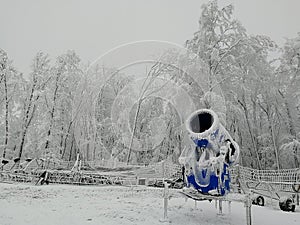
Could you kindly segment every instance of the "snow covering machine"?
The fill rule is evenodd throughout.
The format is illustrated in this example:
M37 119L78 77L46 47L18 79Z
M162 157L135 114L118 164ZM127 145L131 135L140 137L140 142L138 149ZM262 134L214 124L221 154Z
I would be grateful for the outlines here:
M216 113L209 109L200 109L190 115L186 122L186 128L192 141L190 148L185 148L180 157L179 156L179 161L183 168L183 174L186 186L186 190L190 190L197 193L209 196L225 196L230 190L230 176L228 168L238 162L240 149L238 145L229 134L227 130L222 126Z

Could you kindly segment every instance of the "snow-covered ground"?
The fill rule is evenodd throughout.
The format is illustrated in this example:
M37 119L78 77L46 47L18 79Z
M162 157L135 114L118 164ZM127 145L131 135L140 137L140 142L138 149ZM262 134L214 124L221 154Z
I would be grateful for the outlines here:
M231 212L229 212L228 204L224 203L223 215L219 215L214 202L203 201L196 204L193 200L185 198L177 194L169 201L168 214L169 222L162 222L163 216L163 206L162 189L149 188L142 186L137 187L103 186L86 186L54 185L34 186L31 184L14 184L0 183L0 225L85 225L115 224L122 225L131 224L144 225L169 224L180 225L222 225L241 225L246 224L245 209L243 203L233 202L231 205ZM300 225L300 210L299 205L294 213L280 211L278 207L266 207L252 206L252 213L253 225Z

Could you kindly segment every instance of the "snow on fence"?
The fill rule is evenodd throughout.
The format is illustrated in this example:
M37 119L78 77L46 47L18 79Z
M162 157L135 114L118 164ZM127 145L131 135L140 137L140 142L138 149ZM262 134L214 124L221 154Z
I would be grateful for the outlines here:
M135 171L138 177L147 178L173 178L178 176L180 175L177 175L181 173L181 169L180 165L174 163L168 160L153 164L147 166L141 167Z
M273 189L274 191L291 192L297 192L300 186L300 168L291 169L269 170L261 170L244 167L236 166L231 171L231 178L234 183L239 182L243 182L248 188L268 190Z
M146 166L132 165L128 165L125 163L109 160L87 161L82 162L70 161L62 161L54 163L34 159L27 163L6 165L0 169L0 181L5 182L36 182L44 171L47 170L49 174L49 182L55 183L72 184L82 184L115 185L113 184L125 185L148 184L149 179L159 179L176 177L176 174L180 173L180 166L175 164L170 161L166 161ZM74 169L75 164L80 166Z
M151 180L157 180L178 178L181 177L181 166L172 162L171 160L167 160L146 166L144 165L126 165L126 163L109 160L86 161L81 164L80 176L78 173L69 174L76 161L62 161L54 163L46 163L45 160L42 164L38 159L32 160L27 163L21 163L19 167L12 163L9 163L2 167L0 173L0 180L23 181L28 182L33 180L38 174L34 174L34 171L39 170L39 171L44 170L56 171L52 177L55 182L82 182L86 184L91 184L95 183L102 184L110 184L105 180L101 180L98 175L106 171L105 168L109 168L116 173L108 178L115 183L115 178L123 179L122 183L131 184L147 184ZM239 186L238 182L243 183L247 188L252 189L271 191L296 192L300 192L300 168L292 169L270 170L260 170L248 168L246 167L236 166L230 169L231 178L232 182L232 186ZM123 174L121 168L125 171L127 171L127 175ZM60 174L57 179L54 179L55 174ZM128 175L128 171L130 171L131 175Z

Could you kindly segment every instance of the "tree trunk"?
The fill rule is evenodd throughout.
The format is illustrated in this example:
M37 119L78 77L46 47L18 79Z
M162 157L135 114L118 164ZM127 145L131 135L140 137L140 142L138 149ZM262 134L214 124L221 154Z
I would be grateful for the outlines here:
M279 93L282 97L284 101L284 103L286 110L288 121L287 120L288 124L289 131L293 138L296 139L296 133L291 114L290 109L286 96L279 90L278 91ZM294 159L295 167L298 168L299 166L299 162L297 156L297 148L295 148L293 154L294 152Z
M29 119L29 110L28 113L26 116L27 120L26 118L26 123L23 130L21 138L20 148L19 149L19 153L18 157L21 158L23 151L25 140L28 129L30 125L35 112L36 106L35 104L32 111Z
M19 155L18 153L19 158L21 158L23 151L25 140L28 128L29 127L35 112L36 107L34 104L33 109L32 109L34 94L35 89L36 87L36 83L37 81L34 77L33 82L33 84L31 90L29 98L29 100L26 111L24 121L23 130L22 132L20 145L19 150ZM39 96L37 96L35 100L36 101L38 100Z
M63 149L63 148L64 134L63 136L64 126L62 122L61 130L60 141L60 145L59 154L62 155Z
M127 158L127 166L130 160L132 148L133 141L134 137L137 127L137 121L141 105L142 101L143 100L139 99L136 112L134 119L133 130L131 137L129 148L129 150Z
M69 161L71 161L72 157L72 152L74 140L72 140L71 143L70 151L69 156Z
M21 141L19 150L19 154L18 157L21 158L24 146L26 134L27 133L27 129L24 129L21 137Z
M60 76L60 71L58 74L57 72L55 83L55 87L53 97L53 103L52 108L50 114L50 123L49 128L47 134L47 139L45 145L45 150L48 149L48 148L50 144L50 139L49 141L51 134L52 129L54 122L54 115L56 107L57 94L59 86L58 84Z
M278 171L280 168L279 158L278 149L276 143L276 138L275 136L273 123L269 115L268 114L269 129L271 133L272 138L272 142L275 154L277 166Z
M4 73L4 83L5 105L5 138L4 143L3 158L5 158L8 144L9 132L9 120L8 116L9 110L8 94L7 79L7 75L8 74Z
M249 133L253 148L255 152L258 164L258 169L262 169L260 160L257 148L256 142L254 137L253 136L251 125L249 119L248 111L245 105L245 104L238 100L239 104L242 106L246 120L247 125Z
M279 158L278 150L276 142L275 132L274 130L273 121L271 117L271 112L272 107L269 104L265 107L264 107L260 104L259 103L260 108L264 111L267 117L269 130L270 133L272 138L272 142L274 150L276 163L277 164L277 168L279 171L280 167Z
M287 112L288 120L289 129L292 136L296 139L296 133L292 118L289 107L288 103L285 97L285 104ZM295 167L298 168L299 166L299 162L297 156L297 148L294 148L293 152L294 158Z
M67 141L70 134L70 132L73 121L72 120L69 124L67 132L64 139L64 145L62 154L61 159L63 159L66 151L67 145Z

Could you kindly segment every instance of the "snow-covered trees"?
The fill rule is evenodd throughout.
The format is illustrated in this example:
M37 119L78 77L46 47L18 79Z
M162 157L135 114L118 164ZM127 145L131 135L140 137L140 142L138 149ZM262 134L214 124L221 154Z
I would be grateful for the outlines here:
M8 81L8 61L7 54L3 51L1 50L0 54L1 59L0 63L1 75L1 83L3 83L3 85L4 99L3 99L5 106L5 131L3 149L3 156L5 159L7 149L8 141L9 124L8 117L8 108L9 104L8 97L8 89L7 85Z
M2 153L3 158L7 157L12 157L13 152L16 148L16 144L17 140L19 125L21 121L20 115L22 110L21 105L23 100L22 97L22 93L24 86L24 80L22 74L16 71L8 57L5 51L0 49L0 91L1 95L0 100L0 128L1 126L0 132L1 136L0 136Z
M288 166L292 166L299 167L300 163L300 155L299 148L298 144L300 136L300 94L299 90L300 80L300 33L298 33L298 36L287 40L283 48L283 53L280 59L280 64L276 72L277 74L277 90L279 94L278 100L281 104L282 119L284 123L284 132L281 136L284 141L280 144L281 154L288 155L284 157L291 157L287 160L281 162Z
M33 120L37 121L35 117L37 109L39 106L39 100L43 93L49 79L49 61L48 56L42 53L38 53L33 61L32 67L31 80L27 83L23 94L24 96L23 102L22 125L20 131L20 139L18 147L18 157L21 158L23 153L24 147L26 141L26 137ZM35 122L33 127L34 131L41 131L37 127ZM29 142L30 144L30 139Z
M72 132L70 128L71 114L71 108L73 93L77 84L80 69L78 65L79 59L73 52L69 52L63 56L59 57L57 65L52 66L48 55L40 52L35 57L32 64L32 71L26 79L13 68L5 52L1 50L1 112L0 116L1 120L1 151L3 158L43 157L47 156L45 149L52 148L49 155L56 153L58 158L63 157L64 150L67 148L68 138Z
M219 9L218 1L213 0L203 5L199 21L199 28L191 39L185 42L186 48L194 54L183 57L171 49L158 59L154 66L149 64L146 76L139 77L131 76L115 69L99 65L92 69L87 69L81 64L78 56L72 50L58 57L53 63L45 53L38 53L33 60L31 73L24 76L14 68L5 51L0 50L0 153L3 158L24 157L40 157L50 160L73 160L79 152L84 160L117 159L124 162L149 164L170 157L175 161L185 145L184 129L181 125L186 113L195 108L207 107L216 111L224 124L241 147L241 165L263 169L271 169L299 167L300 159L300 94L299 90L300 74L300 32L297 37L288 39L281 50L269 37L261 35L249 35L240 22L235 19L232 4ZM184 93L189 96L190 101L179 97ZM269 54L277 50L277 58ZM173 67L177 59L177 68Z
M46 87L43 103L45 107L46 130L44 137L45 142L42 147L45 151L45 155L49 158L58 159L62 158L66 151L67 146L66 145L70 134L72 123L72 103L78 82L80 78L80 74L81 70L79 66L80 58L73 52L71 51L58 57L56 63L50 70L51 76L48 84Z
M198 55L207 63L209 70L208 82L211 87L218 81L226 98L226 125L241 146L241 163L246 166L264 169L285 167L291 167L291 164L285 164L280 160L284 147L293 145L286 145L287 140L282 138L288 134L293 137L290 141L297 140L296 134L298 130L295 126L298 122L296 102L297 94L296 83L299 64L299 37L287 41L279 65L278 60L271 60L270 52L278 50L277 45L268 37L261 35L248 35L245 28L234 18L232 4L220 9L217 1L211 1L203 6L203 10L199 22L199 29L191 40L186 41L186 46ZM299 166L297 148L293 146L293 153L289 156L294 158L294 166ZM211 105L206 102L207 107Z

